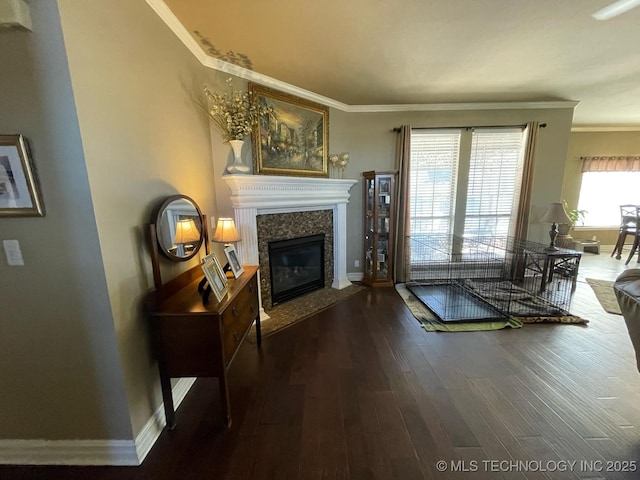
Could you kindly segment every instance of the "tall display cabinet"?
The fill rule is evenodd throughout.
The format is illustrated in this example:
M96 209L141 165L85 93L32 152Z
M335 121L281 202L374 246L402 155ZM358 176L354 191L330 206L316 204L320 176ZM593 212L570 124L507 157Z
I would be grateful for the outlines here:
M363 283L372 286L393 286L393 254L394 250L393 237L395 222L395 195L396 171L370 171L363 172L364 182L364 270Z

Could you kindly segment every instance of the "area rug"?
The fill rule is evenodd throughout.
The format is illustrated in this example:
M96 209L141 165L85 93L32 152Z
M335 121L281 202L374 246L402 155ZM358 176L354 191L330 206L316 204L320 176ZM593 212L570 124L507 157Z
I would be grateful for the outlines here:
M566 312L562 314L554 316L547 315L531 316L522 316L512 315L507 319L503 321L478 322L466 323L460 322L450 323L442 322L436 318L430 310L406 288L405 284L397 284L396 289L414 316L422 325L426 331L445 332L455 332L486 331L497 330L507 328L521 328L524 324L547 323L570 324L586 325L589 321L580 317Z
M339 290L332 288L326 288L312 292L276 306L265 312L271 317L261 322L261 334L263 339L285 328L301 321L327 308L360 292L366 290L367 287L361 285L353 284L343 289ZM249 333L247 338L250 342L255 343L255 325L253 325Z
M600 304L606 312L614 314L622 315L619 305L616 299L613 287L613 281L585 278L586 281L595 293L596 297Z

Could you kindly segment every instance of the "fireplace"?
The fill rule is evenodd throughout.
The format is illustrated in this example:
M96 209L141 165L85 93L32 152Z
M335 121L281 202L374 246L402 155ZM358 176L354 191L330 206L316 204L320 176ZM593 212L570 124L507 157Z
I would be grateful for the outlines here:
M238 254L243 265L261 265L259 273L261 289L260 301L261 319L268 318L263 309L268 308L271 301L271 294L265 295L269 281L269 269L262 268L264 258L258 237L265 233L258 226L257 218L289 213L313 213L317 211L331 212L331 229L323 228L322 232L333 232L325 237L325 286L341 289L351 285L347 275L347 206L350 196L349 190L357 181L350 179L340 179L293 177L262 175L223 175L223 179L230 189L230 198L234 210L236 225L243 240L237 243ZM320 231L302 232L297 229L296 237L320 233ZM268 240L289 238L295 235L279 235ZM284 222L283 228L291 230L291 224ZM292 226L299 227L299 222L294 222Z
M324 234L308 236L269 242L268 245L270 272L272 306L324 287Z

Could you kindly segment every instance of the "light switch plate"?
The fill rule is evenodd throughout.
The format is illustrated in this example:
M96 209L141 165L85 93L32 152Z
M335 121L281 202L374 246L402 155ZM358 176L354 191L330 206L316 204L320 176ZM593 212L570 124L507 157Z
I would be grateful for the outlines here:
M7 260L9 266L24 266L24 261L18 240L3 240L3 245L5 252Z

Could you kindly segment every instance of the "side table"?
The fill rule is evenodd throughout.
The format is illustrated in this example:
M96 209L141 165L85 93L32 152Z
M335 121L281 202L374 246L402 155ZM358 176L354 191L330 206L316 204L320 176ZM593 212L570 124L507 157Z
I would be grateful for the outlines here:
M547 286L553 279L554 274L561 274L566 277L576 280L582 253L575 250L561 248L557 250L525 250L524 254L525 258L525 269L533 271L541 274L541 278L540 293L544 292Z

